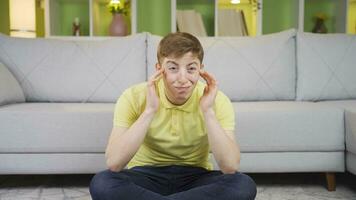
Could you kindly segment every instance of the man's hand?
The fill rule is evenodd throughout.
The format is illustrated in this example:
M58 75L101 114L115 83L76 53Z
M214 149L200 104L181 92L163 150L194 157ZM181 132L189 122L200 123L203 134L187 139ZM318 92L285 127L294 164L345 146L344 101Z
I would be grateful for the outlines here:
M201 76L205 80L207 84L204 90L203 95L200 100L200 107L203 113L204 118L207 131L208 139L210 148L217 163L221 171L225 174L232 174L239 170L240 156L240 152L238 144L235 141L234 135L232 131L225 131L221 126L213 110L214 102L218 91L217 82L215 78L210 74L206 72L201 70L199 72Z
M164 70L163 66L161 69L157 71L152 75L148 81L147 85L147 89L146 106L145 111L149 113L154 113L158 110L160 102L159 103L159 98L157 94L156 87L156 82L161 78L164 71Z
M150 124L154 117L155 112L158 110L160 102L159 103L159 98L156 92L156 82L161 78L163 73L163 68L162 70L156 71L153 75L148 81L147 85L147 89L146 106L145 110L133 124L128 128L122 128L114 127L110 137L108 145L106 149L105 155L107 160L107 164L110 170L116 172L121 171L134 156L142 144L150 126Z
M200 107L202 111L202 112L206 113L205 112L212 110L216 96L218 91L217 82L215 78L212 75L205 71L201 70L200 69L199 73L201 77L205 80L207 84L205 87L203 95L200 100Z

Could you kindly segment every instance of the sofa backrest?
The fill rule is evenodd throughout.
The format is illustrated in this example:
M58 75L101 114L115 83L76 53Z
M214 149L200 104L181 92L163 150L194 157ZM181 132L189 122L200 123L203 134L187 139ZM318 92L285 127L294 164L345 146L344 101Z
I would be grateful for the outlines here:
M293 30L255 37L199 37L205 51L204 63L207 71L213 72L219 82L219 87L234 101L285 100L298 100L313 101L337 99L356 99L356 55L356 36L341 34L327 34L297 33ZM156 54L158 44L162 37L144 33L126 37L93 39L85 39L81 38L68 40L58 39L27 39L10 37L0 34L0 62L5 64L20 83L27 101L54 102L115 102L122 92L132 85L146 80L154 71L154 66L157 61Z
M296 30L289 30L283 32L255 37L199 37L205 52L203 63L205 64L205 69L215 75L219 83L219 88L233 101L249 101L272 100L295 100L296 75L295 40ZM162 37L159 36L149 34L147 41L148 46L147 51L148 77L154 72L154 66L157 61L156 53L158 44Z
M354 36L343 34L325 34L297 33L297 61L298 65L297 76L297 100L312 101L343 99L356 99L356 36Z
M0 34L0 62L4 63L19 81L26 97L26 101L55 102L115 102L122 92L128 87L132 85L146 80L146 33L126 37L114 38L108 38L100 40L91 40L36 39L14 38Z

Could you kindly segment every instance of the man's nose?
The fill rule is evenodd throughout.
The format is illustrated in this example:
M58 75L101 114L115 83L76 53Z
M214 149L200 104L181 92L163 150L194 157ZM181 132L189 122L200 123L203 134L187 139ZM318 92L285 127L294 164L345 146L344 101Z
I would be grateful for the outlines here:
M178 80L180 83L184 83L188 81L187 76L187 71L184 69L182 69L179 71Z

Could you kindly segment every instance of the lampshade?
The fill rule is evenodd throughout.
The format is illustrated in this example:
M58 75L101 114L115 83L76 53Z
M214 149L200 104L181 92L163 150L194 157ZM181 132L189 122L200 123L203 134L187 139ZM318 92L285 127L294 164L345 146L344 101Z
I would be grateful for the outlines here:
M9 1L10 11L10 34L11 36L20 37L36 37L36 23L35 0L11 0Z
M240 2L240 0L231 0L230 2L233 4L239 4Z

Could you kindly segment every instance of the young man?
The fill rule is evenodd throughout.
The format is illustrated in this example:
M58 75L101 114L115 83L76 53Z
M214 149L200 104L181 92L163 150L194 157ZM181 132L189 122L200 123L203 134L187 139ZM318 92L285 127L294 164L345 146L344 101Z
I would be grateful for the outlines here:
M158 61L154 75L147 82L132 87L126 90L118 100L115 108L114 125L106 150L106 158L109 169L95 175L91 182L90 190L93 200L107 200L111 199L134 200L167 200L171 199L192 200L243 200L254 199L256 194L256 186L253 180L246 175L238 172L240 157L240 152L234 136L234 110L228 97L218 90L217 83L214 77L203 69L203 49L198 39L187 33L172 33L161 39L157 53ZM222 171L214 171L209 160L209 152L210 150ZM206 85L199 81L200 76L206 81ZM124 169L127 164L128 169Z

